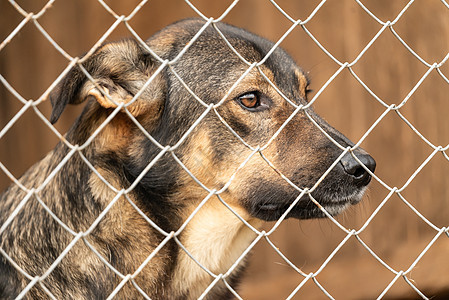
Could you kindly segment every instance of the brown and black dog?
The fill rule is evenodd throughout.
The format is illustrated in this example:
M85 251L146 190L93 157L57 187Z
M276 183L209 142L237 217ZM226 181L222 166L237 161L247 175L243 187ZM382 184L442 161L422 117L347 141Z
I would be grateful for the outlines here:
M305 188L312 188L333 163L333 168L309 195L321 203L317 206L306 193L286 216L301 219L326 217L323 209L334 216L352 204L359 202L371 178L376 162L365 152L358 148L351 152L363 163L364 167L348 152L337 162L344 149L354 144L308 108L295 112L295 105L307 105L308 79L287 53L278 47L259 67L255 67L231 89L249 67L220 36L214 26L219 29L238 53L250 63L261 61L272 48L273 43L239 28L224 24L209 25L194 43L189 41L205 25L203 21L191 19L170 25L149 39L146 44L163 60L172 61L186 45L191 46L177 61L156 72L162 64L145 47L130 39L105 44L82 63L91 78L78 66L70 70L50 96L53 107L51 122L56 122L67 104L87 103L82 113L61 142L42 160L29 169L20 179L21 187L15 183L0 196L0 298L49 298L49 294L59 299L103 299L112 293L122 300L142 297L139 288L152 299L195 299L205 291L214 278L196 263L215 274L226 274L257 235L242 220L258 229L263 222L279 219ZM207 296L214 300L232 296L223 280L219 280ZM224 280L233 287L245 264L243 260ZM96 130L112 113L116 114L100 131ZM194 98L177 77L181 78L189 88L202 102ZM185 223L201 202L198 212ZM219 103L223 99L220 105L210 109L210 103ZM128 106L116 112L118 104ZM251 155L258 146L265 148ZM196 261L183 250L180 243ZM285 100L279 91L294 104Z

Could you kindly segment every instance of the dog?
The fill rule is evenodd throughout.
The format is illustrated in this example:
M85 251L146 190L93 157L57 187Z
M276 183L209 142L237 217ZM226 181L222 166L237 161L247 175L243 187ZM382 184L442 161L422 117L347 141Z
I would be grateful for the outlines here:
M106 43L82 61L83 70L78 64L73 67L49 95L53 108L50 121L55 124L68 104L86 103L84 109L69 131L48 155L29 169L20 179L20 184L12 184L0 197L0 298L21 297L35 299L54 297L60 299L102 299L112 294L121 299L142 298L141 291L153 299L195 299L211 287L206 297L214 300L233 297L227 285L235 288L247 262L240 257L257 236L255 232L265 222L286 218L309 219L336 215L362 199L376 166L374 159L361 148L343 151L354 144L316 114L307 102L309 79L288 54L278 46L268 57L274 43L244 30L224 23L209 24L195 41L190 40L206 24L200 19L188 19L169 25L146 41L147 47L132 39ZM211 274L224 274L217 281ZM264 60L263 64L248 66Z

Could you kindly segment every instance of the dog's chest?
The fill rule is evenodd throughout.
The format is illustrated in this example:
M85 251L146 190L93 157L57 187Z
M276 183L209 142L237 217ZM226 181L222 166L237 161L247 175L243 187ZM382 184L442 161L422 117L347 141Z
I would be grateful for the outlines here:
M173 278L172 285L174 289L185 295L187 293L191 299L195 299L203 293L215 278L208 271L216 276L223 275L225 278L238 271L244 264L244 259L242 255L252 241L256 238L256 234L251 230L227 208L223 204L219 203L218 205L213 205L202 207L189 223L181 237L181 242L188 253L181 249L179 254L178 261ZM260 226L261 221L257 220L248 221L256 228ZM225 286L221 280L215 287ZM246 213L237 210L237 213L243 213L242 218Z

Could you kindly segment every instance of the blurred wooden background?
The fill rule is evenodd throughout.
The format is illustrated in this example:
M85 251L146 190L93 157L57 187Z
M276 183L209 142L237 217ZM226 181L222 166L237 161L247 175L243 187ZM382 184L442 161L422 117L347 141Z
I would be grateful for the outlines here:
M0 53L0 74L26 99L38 99L69 63L42 35L30 21ZM397 197L393 195L360 236L384 261L397 270L407 270L436 234ZM378 39L366 52L353 69L378 97L388 104L400 104L428 69L419 61L386 29ZM433 150L400 119L396 113L390 112L369 135L361 145L377 159L377 176L391 187L402 187ZM354 0L333 0L326 3L306 26L327 50L342 62L352 62L381 28ZM355 238L351 238L316 279L337 299L372 299L378 297L395 276L373 258ZM74 57L90 49L115 20L96 0L58 0L38 21L62 48ZM354 141L358 141L385 110L352 76L348 70L344 70L326 89L316 101L315 108L324 118ZM271 238L278 248L297 266L307 273L316 271L346 235L329 220L298 221L289 219ZM439 0L427 0L414 2L393 28L414 51L431 64L439 62L449 53L449 9ZM434 69L400 111L432 144L446 146L449 142L449 86ZM0 160L16 178L54 147L58 139L30 109L17 122L0 140ZM251 258L251 264L240 290L244 299L282 299L288 296L303 279L284 262L266 242L262 241L256 247ZM449 226L449 163L439 152L419 173L401 195L438 227ZM410 275L415 285L428 296L437 299L449 299L449 238L443 234L424 256ZM268 1L241 0L224 21L250 30L274 41L278 40L292 24ZM316 92L339 68L310 38L301 28L297 28L281 45L310 73L313 88ZM129 24L145 39L173 21L196 16L195 12L181 0L153 0L148 2ZM337 219L348 228L359 229L388 194L388 190L374 180L367 199ZM382 21L394 20L408 1L371 0L362 2ZM0 40L4 40L24 18L6 1L0 2ZM0 131L23 106L0 83ZM302 0L277 0L278 4L294 18L305 20L321 1ZM233 1L217 1L199 0L191 2L207 16L218 17ZM420 296L400 277L386 295L387 299L414 299ZM313 282L309 280L294 299L322 299L326 298ZM80 111L80 107L70 107L55 126L61 132L65 132ZM105 1L119 14L128 15L140 1ZM27 11L37 13L47 1L25 0L17 2ZM113 32L108 41L130 35L123 23ZM0 191L12 182L0 170ZM46 116L50 116L50 103L44 103L38 107ZM449 78L449 61L439 69Z

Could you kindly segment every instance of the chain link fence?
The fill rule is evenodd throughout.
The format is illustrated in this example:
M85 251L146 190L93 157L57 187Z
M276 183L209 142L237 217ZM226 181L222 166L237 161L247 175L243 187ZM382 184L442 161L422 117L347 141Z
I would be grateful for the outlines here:
M14 212L0 226L0 234L6 231L28 201L38 201L53 219L72 236L72 240L48 269L43 274L30 274L20 267L20 262L14 261L5 250L0 248L0 254L30 281L17 298L24 298L33 286L40 285L50 298L56 298L45 286L45 280L77 243L84 243L111 270L122 279L107 298L112 300L126 283L131 283L146 299L150 298L134 280L147 265L151 265L153 257L170 241L174 241L212 279L209 287L203 291L202 298L219 282L223 282L236 298L242 299L239 291L234 289L228 281L230 275L258 243L265 241L280 258L281 262L301 277L286 299L299 297L304 286L312 281L324 296L334 300L333 293L319 280L319 276L344 246L350 241L355 241L393 276L390 282L378 292L377 299L383 298L396 283L401 280L414 290L416 295L424 299L430 298L413 279L412 273L425 255L437 241L446 240L449 235L449 224L442 226L431 221L404 196L404 192L431 160L442 155L446 164L449 159L447 152L449 145L431 142L402 112L415 93L430 75L437 75L447 85L449 80L443 69L448 64L449 52L440 61L428 61L407 44L407 38L400 35L395 29L409 9L418 1L408 1L392 20L384 20L371 11L364 1L355 0L356 7L368 15L380 28L352 61L341 61L309 30L309 25L326 4L326 0L320 1L306 19L295 19L279 1L267 0L291 26L276 42L274 46L264 59L254 62L245 60L220 31L216 24L225 21L231 11L238 9L237 3L245 1L234 0L218 17L213 18L204 13L191 1L184 1L197 16L205 21L204 25L178 55L172 60L164 60L145 44L144 39L134 29L131 22L143 7L152 5L151 1L142 1L127 15L118 14L104 0L96 0L115 20L83 58L71 56L59 45L41 24L40 20L46 15L52 13L52 7L57 0L49 1L37 12L26 11L17 1L9 0L9 4L22 16L22 20L0 44L0 55L5 47L20 34L24 27L31 24L67 61L67 66L39 98L28 100L7 80L5 74L0 74L0 82L23 107L0 129L0 141L8 132L27 112L32 111L70 150L68 154L41 185L28 188L21 184L16 176L0 160L0 168L13 184L18 186L27 196L19 200ZM344 236L333 250L313 272L305 271L288 257L271 237L282 226L289 211L302 197L307 197L319 206L311 193L338 162L334 163L313 187L306 189L294 186L301 194L285 213L267 230L259 230L248 223L221 198L221 194L229 187L235 176L254 155L261 155L270 167L277 168L263 155L264 151L295 115L321 99L324 92L343 72L348 72L368 94L370 99L382 106L382 112L357 141L354 147L345 148L339 145L343 155L358 148L386 118L395 115L432 151L401 186L393 186L371 172L375 181L387 194L358 228L350 228L321 208L328 218ZM125 109L140 96L139 92L129 104L119 104L110 116L83 145L72 145L65 140L62 133L53 126L40 108L53 89L74 66L78 65L90 80L95 81L83 67L84 63L109 37L119 25L124 25L129 33L160 62L160 66L141 91L149 85L163 69L170 69L193 98L204 106L203 114L175 145L162 145L145 131L133 115ZM248 144L221 118L224 126L252 152L242 163L221 190L211 189L197 179L176 155L175 151L208 114L218 114L217 109L245 76L252 70L258 70L265 78L295 110L267 144L255 147ZM141 211L128 195L158 160L166 153L170 154L179 164L208 194L178 230L170 232L165 231ZM101 175L86 158L82 152L123 108L129 117L160 150L159 155L147 165L144 171L131 186L119 191ZM179 237L197 213L214 196L255 233L256 238L225 273L216 274L198 261L181 242ZM297 105L281 93L260 68L268 57L296 30L302 30L338 68L319 88L306 106ZM77 155L109 188L116 195L86 231L76 232L55 215L37 195L47 186L70 158ZM222 99L217 104L208 104L195 94L176 72L173 66L203 32L207 27L213 27L235 54L247 65L247 69ZM107 258L100 254L87 238L123 196L148 223L165 237L163 241L132 274L122 274L110 264ZM433 231L433 236L410 264L399 268L388 262L365 241L362 234L371 224L378 214L392 201L393 196L398 196L407 207ZM391 104L359 76L356 67L370 49L385 35L393 36L398 45L407 50L425 69L417 82L401 101ZM449 11L449 4L444 0L439 0L439 9ZM445 275L445 286L449 286L449 272ZM281 174L289 185L295 185Z

